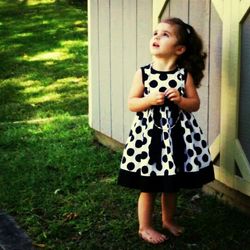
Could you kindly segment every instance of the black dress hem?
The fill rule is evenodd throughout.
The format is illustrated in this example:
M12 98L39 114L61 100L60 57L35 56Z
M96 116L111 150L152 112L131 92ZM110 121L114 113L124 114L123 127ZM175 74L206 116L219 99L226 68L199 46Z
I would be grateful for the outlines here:
M213 167L211 163L211 166L201 169L197 172L180 172L175 175L171 176L141 176L139 172L131 172L121 169L119 174L118 181L118 185L134 189L138 189L142 192L162 192L169 193L178 192L181 188L186 189L195 189L200 188L204 185L214 180L214 176Z

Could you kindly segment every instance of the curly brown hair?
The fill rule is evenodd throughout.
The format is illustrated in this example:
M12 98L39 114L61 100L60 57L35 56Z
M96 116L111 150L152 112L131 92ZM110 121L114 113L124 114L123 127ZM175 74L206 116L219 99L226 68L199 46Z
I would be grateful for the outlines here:
M177 30L176 35L178 40L178 44L185 46L186 49L184 53L177 59L177 63L180 67L184 67L192 76L196 87L199 87L201 81L204 76L203 71L205 68L205 61L207 54L203 50L203 43L200 37L191 25L187 24L180 19L175 17L171 17L166 19L161 20L160 23L166 23L171 25L175 25Z

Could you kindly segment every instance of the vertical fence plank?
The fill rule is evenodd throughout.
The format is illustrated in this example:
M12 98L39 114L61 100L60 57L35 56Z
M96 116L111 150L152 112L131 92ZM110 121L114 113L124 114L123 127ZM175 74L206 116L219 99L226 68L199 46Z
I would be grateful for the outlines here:
M189 4L189 0L171 0L170 3L170 16L172 17L176 17L181 18L184 22L188 22L188 14Z
M221 87L221 74L222 52L222 21L213 4L211 6L211 11L210 34L210 42L209 65L209 130L208 128L209 134L209 144L211 145L212 143L220 133L220 109Z
M123 89L124 94L123 99L124 104L123 109L124 118L123 116L124 124L124 129L123 127L124 135L123 142L125 142L128 136L134 114L128 110L128 104L127 100L128 98L129 90L131 86L133 76L136 70L136 60L137 62L136 53L136 45L137 37L136 39L137 29L136 25L137 7L137 2L134 0L124 0L123 3L123 42L124 40L123 47L123 82L124 80Z
M100 97L99 88L99 35L98 24L99 26L98 17L98 0L89 0L88 5L88 15L89 45L88 49L89 61L88 68L89 66L89 75L88 79L89 87L89 123L92 128L99 130L100 128L100 108L99 101Z
M110 9L111 9L110 14L111 12L110 18L111 30L111 93L112 127L112 137L118 141L123 141L123 56L122 52L123 48L123 29L122 16L123 16L122 12L123 0L116 0L111 2Z
M100 93L101 91L100 98L100 120L101 122L100 131L106 135L111 136L111 91L110 80L111 82L110 73L110 42L110 0L99 0L99 75Z
M250 102L250 87L249 89L250 75L249 73L250 69L250 46L249 42L250 32L250 15L249 13L242 24L241 39L241 74L240 91L239 110L238 131L238 135L243 149L249 162L250 162L250 134L249 130L250 124L250 108L249 110Z
M189 22L201 36L203 41L204 49L208 54L209 52L209 32L210 10L210 1L206 0L192 0L191 2L190 0L189 11ZM199 111L195 114L203 130L206 137L207 137L208 129L208 82L209 78L208 73L208 69L209 63L207 59L206 61L206 69L204 73L204 77L202 81L202 87L200 87L198 91L201 98L201 107Z
M139 67L148 63L151 61L151 56L149 52L149 42L152 35L152 13L153 15L152 6L152 0L137 0L137 67Z

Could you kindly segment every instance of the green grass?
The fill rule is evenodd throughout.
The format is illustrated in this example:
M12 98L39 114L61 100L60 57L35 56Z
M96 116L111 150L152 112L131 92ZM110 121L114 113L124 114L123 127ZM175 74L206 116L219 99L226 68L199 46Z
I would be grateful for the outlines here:
M36 244L44 244L43 249L65 250L106 249L156 249L199 250L248 249L250 245L250 218L234 209L223 204L213 197L206 196L198 190L184 191L179 194L177 220L186 227L186 233L179 239L170 236L169 242L161 246L151 246L138 239L137 232L138 225L136 212L138 192L125 189L116 185L116 180L121 152L114 152L98 144L95 140L93 132L88 126L87 105L87 21L86 5L72 4L68 1L39 1L44 3L33 5L39 2L34 0L26 1L0 0L0 29L1 34L0 47L1 60L0 89L0 208L13 216ZM154 216L156 227L160 229L160 206L158 198ZM202 197L193 203L191 197L198 193Z

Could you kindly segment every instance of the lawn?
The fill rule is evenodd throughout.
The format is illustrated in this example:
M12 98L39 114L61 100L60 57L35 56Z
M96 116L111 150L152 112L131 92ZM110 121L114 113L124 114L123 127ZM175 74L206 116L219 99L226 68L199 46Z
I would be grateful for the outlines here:
M86 4L80 5L80 1L26 0L0 0L0 52L1 56L0 91L0 209L13 216L21 227L26 231L38 249L66 250L105 249L130 249L223 250L250 249L250 218L236 210L220 202L214 197L205 196L200 190L183 191L179 193L177 219L186 229L186 233L178 239L171 236L169 241L161 246L152 246L141 241L137 235L137 218L136 211L138 192L127 190L116 185L116 180L121 152L114 152L102 146L96 142L93 131L88 127L87 70L87 11ZM160 229L160 206L158 198L154 217L156 226ZM192 201L192 197L198 194L200 198Z

